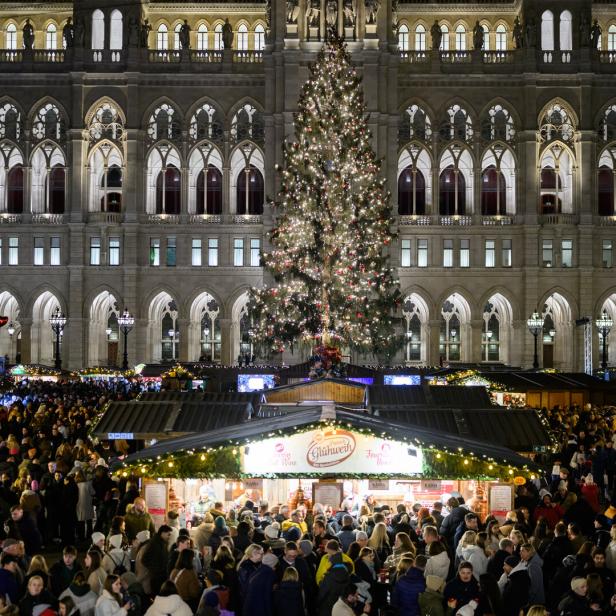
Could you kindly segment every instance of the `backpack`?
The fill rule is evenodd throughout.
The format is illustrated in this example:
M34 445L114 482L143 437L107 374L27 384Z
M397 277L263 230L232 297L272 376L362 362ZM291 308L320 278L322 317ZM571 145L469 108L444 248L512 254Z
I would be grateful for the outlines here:
M124 566L123 561L119 564L117 563L111 554L108 554L114 565L113 574L120 576L123 574L127 572L127 568Z

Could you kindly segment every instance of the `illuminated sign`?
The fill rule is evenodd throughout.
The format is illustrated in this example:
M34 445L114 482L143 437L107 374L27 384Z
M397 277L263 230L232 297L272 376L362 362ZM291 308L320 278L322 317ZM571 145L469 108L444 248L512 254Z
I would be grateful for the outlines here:
M107 435L107 439L110 440L134 440L134 433L108 433Z

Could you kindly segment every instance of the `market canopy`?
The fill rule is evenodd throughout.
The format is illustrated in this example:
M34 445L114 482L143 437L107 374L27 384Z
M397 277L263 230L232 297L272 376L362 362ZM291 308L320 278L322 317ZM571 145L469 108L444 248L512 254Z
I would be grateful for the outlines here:
M458 408L470 408L477 409L494 407L487 392L485 387L433 386L424 385L375 385L368 387L367 399L369 408L378 409L394 406L406 406L413 405Z

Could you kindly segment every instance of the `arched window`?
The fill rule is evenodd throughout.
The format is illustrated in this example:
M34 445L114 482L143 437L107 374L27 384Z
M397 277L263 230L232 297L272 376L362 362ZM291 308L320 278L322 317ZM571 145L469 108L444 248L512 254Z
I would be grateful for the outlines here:
M487 362L495 362L500 361L500 315L497 307L489 301L484 308L483 319L482 344L482 361Z
M161 362L166 363L178 360L180 334L179 327L177 306L173 300L164 308L161 321Z
M104 15L101 10L97 9L92 14L91 50L100 50L104 49L105 37L105 24Z
M541 212L545 214L572 213L573 209L573 161L569 152L559 144L556 144L544 152L541 161L540 192L541 200Z
M489 29L487 25L483 24L482 26L483 32L483 51L489 51L490 49L490 34Z
M89 201L88 206L90 212L105 212L120 213L122 205L123 163L121 148L115 147L106 141L91 151L88 163L89 178L88 182L89 194Z
M240 24L237 31L237 49L240 51L244 51L248 50L248 27L244 24Z
M498 51L507 51L507 31L506 27L502 24L496 27L496 32L495 49Z
M49 212L53 214L62 214L65 210L65 169L57 164L50 170L49 177Z
M561 12L560 16L559 33L559 42L561 51L568 51L572 50L572 15L570 11L566 10Z
M183 24L177 23L174 29L174 49L175 51L179 51L181 47L180 40L180 33L182 25Z
M414 140L430 141L432 134L431 121L425 110L416 104L411 104L403 113L400 121L399 136L399 142L401 145L405 144L410 140Z
M120 213L122 205L122 182L123 184L122 169L116 164L112 164L107 170L103 172L100 189L102 193L100 201L100 212Z
M401 24L398 29L398 46L400 51L409 51L409 27L405 24Z
M428 312L426 304L420 296L416 294L412 294L405 298L402 309L403 317L406 323L406 349L405 358L406 362L421 362L426 360L427 351L425 341L424 328L428 319Z
M57 49L57 28L55 24L49 24L46 29L45 44L45 48L48 50L53 50Z
M552 12L548 10L543 12L541 19L541 51L554 51L554 17Z
M414 166L407 166L402 172L398 179L398 215L421 215L425 214L426 195L426 183L423 173Z
M196 214L203 215L218 215L222 213L222 174L218 168L210 163L206 168L201 170L198 176L196 188L197 192L196 201Z
M15 24L12 23L7 26L6 31L6 50L17 50L17 29Z
M255 40L254 47L255 51L263 51L265 46L265 31L264 27L259 23L255 28L254 36Z
M123 50L123 13L116 9L111 12L110 27L110 50Z
M506 188L505 179L502 173L494 166L490 166L483 171L481 179L481 209L482 215L487 216L503 215L506 214Z
M616 105L611 105L606 109L602 119L601 120L598 133L600 138L607 142L612 141L616 139ZM1 122L1 115L0 120Z
M207 363L219 362L221 358L221 351L222 347L221 340L221 329L219 316L220 310L219 306L216 300L209 295L201 300L194 300L204 304L201 309L201 319L199 324L200 338L200 344L199 361L203 361Z
M457 26L455 33L456 39L456 51L466 51L466 41L467 35L466 30L464 25L461 24Z
M463 174L452 165L450 165L441 172L439 179L439 210L441 215L445 215L464 214L466 207L466 183Z
M599 216L613 216L615 211L614 203L615 195L615 174L613 169L603 164L598 171L598 212Z
M160 24L157 31L156 42L156 46L157 50L162 51L166 51L168 48L168 27L164 24Z
M472 121L468 113L459 104L452 104L447 111L447 120L441 128L440 135L443 140L452 140L471 141L473 134L473 130Z
M163 103L153 111L148 122L147 134L149 141L154 142L163 139L174 141L181 139L181 124L178 112L173 106L167 103Z
M443 303L441 310L441 316L439 342L439 353L443 361L447 362L452 361L460 361L462 357L462 345L463 341L462 322L463 316L457 302L453 302L451 297Z
M52 103L48 103L38 110L33 120L32 129L32 133L35 140L51 139L56 141L60 141L64 139L65 129L63 119L57 106Z
M264 190L264 183L263 176L259 170L254 165L250 165L245 169L240 171L238 175L236 184L237 188L237 213L242 214L259 215L263 214Z
M246 103L239 108L233 116L230 131L233 142L237 143L243 140L248 139L259 143L263 143L264 135L264 127L262 115L252 104Z
M482 138L488 141L493 141L497 140L509 142L514 141L515 131L513 120L509 111L500 104L495 104L489 110L487 116L482 123Z
M88 129L88 135L91 145L100 142L98 141L107 140L117 142L121 141L124 131L124 121L118 108L112 101L104 101L98 105L89 122Z
M616 25L613 24L609 26L608 33L608 51L616 51Z
M208 29L205 24L201 24L198 28L197 35L197 51L204 51L208 49Z
M215 142L221 142L223 135L222 119L220 114L213 106L208 103L204 103L194 114L191 119L189 129L189 136L192 141L195 142L205 139Z
M542 141L547 142L558 139L568 143L573 139L575 131L575 126L570 113L561 103L557 102L548 107L541 120L540 133Z
M443 52L449 51L449 30L447 25L441 25L441 34L442 32L440 47L440 51L445 51Z
M426 30L423 25L419 24L415 30L415 51L426 51Z
M214 50L223 50L222 29L222 24L218 23L215 27L214 32Z
M24 199L24 174L23 167L20 163L9 170L7 176L7 213L18 214L23 213Z
M21 115L17 108L11 103L7 102L0 105L0 139L4 139L4 138L15 141L19 140L21 136Z
M170 165L159 172L156 183L156 214L170 214L175 215L180 214L181 208L181 175L179 169L173 165Z

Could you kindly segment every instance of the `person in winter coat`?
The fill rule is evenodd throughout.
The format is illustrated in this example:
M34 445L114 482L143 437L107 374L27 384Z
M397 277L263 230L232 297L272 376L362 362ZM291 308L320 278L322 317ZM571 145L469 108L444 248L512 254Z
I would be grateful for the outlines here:
M124 516L126 535L131 542L135 539L140 531L146 530L150 532L150 536L154 535L156 531L152 517L146 510L145 500L141 497L137 497L132 505L128 507Z
M591 606L587 596L588 587L586 579L582 577L575 577L570 582L571 589L567 595L562 599L558 605L558 616L590 616L597 613Z
M423 571L415 566L411 566L397 581L393 589L391 597L391 603L392 607L396 608L400 614L407 616L419 616L420 612L419 603L419 595L424 592L426 588L426 584Z
M603 549L607 548L611 540L610 533L610 521L604 514L597 514L595 517L594 524L595 530L592 536L592 541L595 546Z
M143 548L143 554L141 562L149 574L151 595L156 594L167 577L168 543L172 530L168 525L161 525L156 533Z
M60 600L66 597L70 597L79 613L79 616L94 616L96 604L99 596L91 590L90 586L87 581L87 577L83 571L78 571L75 575L69 587L62 592L59 597Z
M463 520L465 515L468 513L468 509L461 506L457 498L451 497L447 502L448 515L444 519L439 530L439 534L445 538L449 545L453 545L453 541L455 533L459 525Z
M582 497L586 500L593 510L596 515L601 509L599 501L599 486L594 481L594 476L589 472L584 479L584 483L582 484L581 491Z
M471 531L467 531L462 538L458 547L457 553L462 560L470 563L473 567L473 574L478 582L480 576L487 572L488 559L482 547L476 544L477 534Z
M445 584L445 579L435 575L426 575L426 590L419 595L419 606L421 616L446 616L443 591Z
M31 517L25 514L21 505L16 505L10 508L10 518L4 523L4 529L7 538L11 538L24 543L26 554L29 556L40 553L42 540L40 533L35 523Z
M305 616L304 599L304 595L302 591L302 586L299 580L299 575L295 567L287 567L284 571L282 578L278 587L274 592L273 602L274 606L273 612L274 616Z
M446 549L443 543L439 541L431 543L428 548L428 561L424 573L425 576L432 575L437 576L443 579L448 579L450 564L450 559Z
M271 616L273 605L273 590L276 580L275 568L278 563L278 559L273 553L269 552L263 555L262 564L250 578L244 599L242 612L243 616Z
M343 560L343 554L339 552L330 556L331 567L327 571L319 587L317 606L317 612L318 616L331 616L332 610L334 605L350 581L350 573L346 564Z
M447 605L455 609L459 609L470 602L470 601L479 597L479 586L477 581L473 575L473 568L471 564L463 561L458 568L458 573L456 577L448 582L445 587L444 594L445 601Z
M128 553L122 549L123 536L120 534L114 534L109 539L109 548L102 561L102 566L108 574L113 573L120 575L126 571L130 571L131 567L130 557Z
M87 579L91 589L94 592L99 596L103 593L107 572L101 567L101 558L98 551L90 551L86 554L85 561Z
M190 607L181 599L173 582L167 580L162 585L152 604L145 613L145 616L192 616L193 613Z
M19 610L20 616L34 616L34 609L39 608L36 612L40 614L41 606L48 607L55 610L57 607L57 600L49 591L44 588L44 580L39 576L33 576L28 583L26 593L24 597L19 604Z
M498 550L488 559L487 572L493 576L497 581L503 573L503 566L506 558L513 554L514 549L513 542L507 538L503 538L499 542Z
M75 474L75 480L78 490L78 499L76 512L77 516L77 532L78 540L82 541L86 536L90 536L92 533L94 514L93 498L95 494L92 486L92 482L88 480L82 471L78 470Z
M616 576L616 524L613 524L610 530L610 536L611 540L606 549L606 565Z
M545 604L545 596L543 574L543 561L529 542L521 546L520 553L521 559L526 563L527 569L531 582L531 586L529 592L529 600L530 604Z
M552 495L546 491L543 495L541 502L537 506L534 511L533 516L535 523L541 518L545 519L550 529L553 530L556 525L562 518L564 514L564 511L559 504L552 502Z
M216 553L217 550L221 543L222 537L229 535L229 530L225 523L225 518L222 516L217 516L214 520L214 528L209 538L208 544L212 549L212 554Z
M238 584L239 594L238 599L240 608L245 601L247 594L250 580L262 565L262 561L264 554L263 548L259 545L255 544L251 544L246 550L244 556L240 562L237 569L238 575ZM240 610L235 611L242 612Z
M354 521L352 515L345 514L342 519L342 528L336 535L336 536L342 547L343 552L347 552L351 543L355 541L356 535L356 530L354 526Z
M76 573L81 570L81 566L77 560L77 549L73 546L66 546L63 550L62 558L51 566L50 571L50 584L53 595L59 597L64 590L68 588Z
M519 616L521 609L528 603L528 599L531 581L526 568L526 564L516 555L511 555L506 558L503 566L504 572L499 580L498 585L501 590L504 608L503 612L503 616Z
M194 532L194 539L195 545L200 552L202 551L204 546L209 546L209 541L214 529L214 518L210 513L206 513L201 523L197 527Z
M181 598L195 611L198 605L202 590L200 581L194 569L193 561L194 559L194 552L189 549L181 551L175 567L170 574L170 580L174 583Z
M567 556L574 553L574 550L570 540L567 535L567 529L565 523L559 522L554 529L555 535L554 537L543 553L543 562L544 582L551 580L558 569L562 564L563 559Z
M354 616L359 613L359 609L361 609L360 598L357 587L354 583L349 583L333 606L331 616ZM366 614L370 613L371 609L370 605L368 604L363 606L363 613Z

